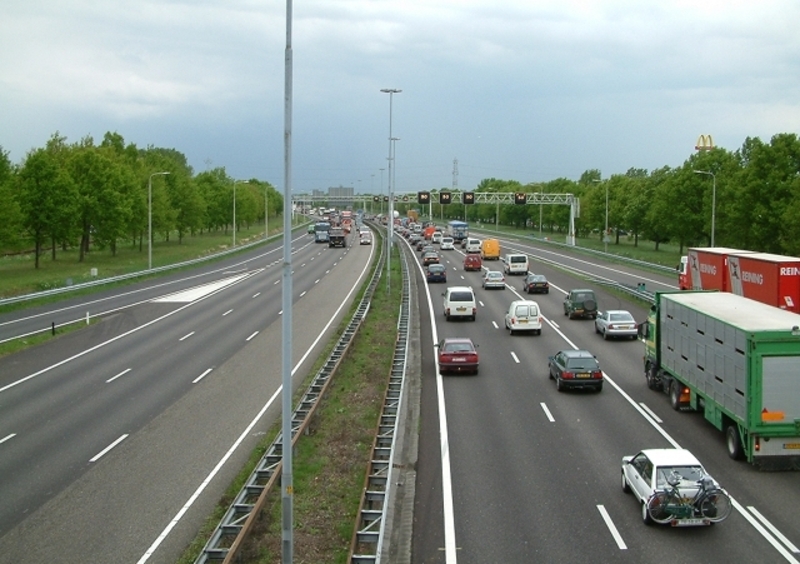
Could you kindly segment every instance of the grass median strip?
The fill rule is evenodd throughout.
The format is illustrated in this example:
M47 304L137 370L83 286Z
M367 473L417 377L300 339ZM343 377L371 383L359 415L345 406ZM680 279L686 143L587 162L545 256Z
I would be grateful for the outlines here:
M358 512L367 467L392 364L401 294L399 260L392 260L392 294L387 293L384 275L371 301L370 310L329 385L327 394L322 398L306 435L300 438L295 449L293 473L294 563L346 563ZM276 487L239 555L242 562L272 563L281 561L281 491ZM194 561L209 535L268 447L280 432L280 421L276 421L249 461L196 541L179 562L187 564ZM295 399L299 398L334 346L332 342L307 377ZM337 332L341 332L355 310L354 306Z

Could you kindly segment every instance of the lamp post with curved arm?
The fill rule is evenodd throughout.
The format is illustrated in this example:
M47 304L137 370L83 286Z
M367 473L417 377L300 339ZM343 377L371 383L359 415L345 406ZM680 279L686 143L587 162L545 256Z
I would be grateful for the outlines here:
M716 188L716 178L714 173L709 171L697 170L692 170L696 174L701 174L708 175L712 177L712 204L711 227L711 247L715 247L715 210Z
M148 181L148 270L152 269L152 177L158 175L168 175L171 173L167 171L162 171L150 174Z

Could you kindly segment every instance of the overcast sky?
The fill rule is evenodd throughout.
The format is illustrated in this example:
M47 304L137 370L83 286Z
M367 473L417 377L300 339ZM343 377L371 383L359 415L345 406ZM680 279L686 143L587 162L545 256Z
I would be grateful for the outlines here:
M796 0L547 0L295 0L293 4L293 102L292 187L296 193L342 185L363 192L386 190L389 146L389 97L381 88L402 89L393 96L392 134L396 139L396 191L405 192L453 186L456 158L458 188L470 189L490 177L529 183L563 177L577 180L586 169L599 169L604 178L632 167L649 169L680 165L692 154L699 134L711 134L716 145L735 151L749 135L767 141L773 134L800 131L800 3ZM284 74L286 35L285 0L3 0L0 21L0 145L16 164L57 131L73 143L90 134L98 144L106 131L116 131L135 145L173 148L185 154L196 172L223 166L235 178L259 178L283 190Z

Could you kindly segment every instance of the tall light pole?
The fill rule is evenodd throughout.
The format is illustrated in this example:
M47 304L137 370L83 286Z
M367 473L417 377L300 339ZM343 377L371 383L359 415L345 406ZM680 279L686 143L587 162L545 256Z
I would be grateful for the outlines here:
M383 173L385 169L386 168L380 168L381 175L380 188L380 198L379 213L383 213Z
M233 184L233 247L237 246L236 245L236 185L238 181L244 184L248 184L250 182L247 180L238 180L234 179Z
M392 175L393 146L392 125L393 94L402 92L402 90L386 88L381 90L382 93L388 93L390 98L389 111L389 128L388 185L387 191L389 196L388 201L388 230L387 247L388 251L387 260L387 289L390 289L391 271L391 253L393 241L393 227L394 223L393 210Z
M712 204L711 227L711 247L715 247L715 210L716 188L716 178L714 173L709 171L696 170L692 171L696 174L701 174L708 175L712 177Z
M148 183L148 270L152 269L152 177L158 175L168 175L171 173L167 171L153 173L149 176Z
M268 194L269 184L265 182L265 240L268 240Z

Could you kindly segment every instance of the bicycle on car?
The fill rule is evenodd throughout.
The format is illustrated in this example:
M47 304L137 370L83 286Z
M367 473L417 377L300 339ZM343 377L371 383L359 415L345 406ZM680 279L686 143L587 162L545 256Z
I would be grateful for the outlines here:
M663 490L658 490L651 495L647 502L647 512L652 521L659 524L670 524L674 526L709 525L723 521L730 515L732 508L731 500L728 494L716 484L711 477L704 475L694 482L685 480L677 471L673 470L666 477L666 485ZM686 481L697 491L692 495L684 495L681 491L679 486ZM684 490L689 489L684 485Z

